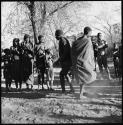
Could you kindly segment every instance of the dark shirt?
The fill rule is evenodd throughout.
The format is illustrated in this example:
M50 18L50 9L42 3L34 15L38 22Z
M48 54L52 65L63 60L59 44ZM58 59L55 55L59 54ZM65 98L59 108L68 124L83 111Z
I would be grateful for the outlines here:
M59 41L59 52L60 62L63 63L71 63L71 50L69 42L65 37L62 37Z

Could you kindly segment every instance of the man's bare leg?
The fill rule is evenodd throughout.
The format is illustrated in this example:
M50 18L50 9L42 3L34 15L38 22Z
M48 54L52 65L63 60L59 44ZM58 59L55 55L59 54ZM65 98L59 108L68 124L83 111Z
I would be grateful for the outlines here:
M67 73L66 78L70 87L70 92L74 92L74 89L71 81L72 81L69 75Z
M82 84L84 83L80 84L80 96L79 97L80 99L83 98L84 88L84 84Z
M50 87L48 86L50 86L49 83L50 85L50 81L48 79L47 81L47 88L49 91Z
M110 73L109 68L106 68L106 71L108 75L109 80L112 80Z

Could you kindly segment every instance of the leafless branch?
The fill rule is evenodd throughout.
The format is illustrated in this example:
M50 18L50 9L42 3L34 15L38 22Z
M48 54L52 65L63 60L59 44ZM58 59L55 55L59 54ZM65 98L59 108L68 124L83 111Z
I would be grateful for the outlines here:
M69 5L75 1L69 1L71 2L67 3L60 7L58 6L55 10L48 14L50 15L47 16L52 16L53 14L59 10L64 8L68 6Z
M107 33L103 30L93 26L90 26L93 28L102 32L107 35Z

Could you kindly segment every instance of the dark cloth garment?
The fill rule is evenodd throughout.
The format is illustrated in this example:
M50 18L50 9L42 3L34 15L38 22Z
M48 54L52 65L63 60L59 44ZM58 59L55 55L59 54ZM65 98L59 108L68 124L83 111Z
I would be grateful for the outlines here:
M11 56L6 54L3 56L2 57L2 62L4 62L3 73L5 79L6 89L8 90L10 88L12 80L11 71Z
M79 84L88 83L90 83L94 81L95 79L96 81L96 73L94 71L94 65L95 67L94 59L94 55L93 46L91 40L88 38L81 37L79 38L73 43L72 48L72 60L73 66L72 66L74 73L74 75L76 79Z
M33 62L32 64L33 56L34 56L33 53L33 46L31 42L27 43L23 42L21 43L22 55L21 61L22 67L21 72L23 81L27 83L28 84L33 84L33 77L32 79L33 75Z
M59 44L59 54L61 66L62 69L60 73L60 80L61 86L63 93L65 90L65 77L69 83L70 81L70 77L68 73L70 70L72 65L71 52L71 48L68 40L66 39L68 38L63 37L61 39L60 37Z
M61 39L60 37L59 44L59 54L61 65L70 64L71 65L72 64L71 55L71 48L68 40L64 37L62 37Z
M94 42L92 42L94 52L94 56L96 59L98 51L97 44Z
M7 79L11 79L11 56L10 55L6 55L6 54L2 57L2 61L4 62L4 72L3 70L4 78Z
M63 93L65 90L65 77L69 83L70 81L69 82L70 77L68 73L70 70L71 66L69 64L67 65L62 66L62 69L60 73L60 80L61 86Z
M119 46L119 71L120 69L119 73L122 78L122 46L123 45Z
M119 46L119 53L120 65L122 68L122 46Z
M21 74L20 70L21 66L20 60L17 60L12 63L12 67L11 71L12 79L17 80L15 81L20 81L21 79Z
M31 61L29 57L25 55L23 55L21 63L22 65L21 74L22 72L22 78L24 82L26 82L31 74L32 74L32 65Z
M12 45L11 49L12 59L11 71L12 79L14 79L16 81L20 81L21 79L21 74L20 69L21 71L21 67L20 54L21 56L20 46L16 47L13 47Z

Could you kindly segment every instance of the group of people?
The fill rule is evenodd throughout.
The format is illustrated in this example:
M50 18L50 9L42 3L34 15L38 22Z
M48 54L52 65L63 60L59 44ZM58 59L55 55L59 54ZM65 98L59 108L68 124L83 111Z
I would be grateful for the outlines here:
M73 83L76 79L76 81L80 86L80 98L83 97L84 90L84 86L85 84L89 84L93 82L97 79L96 69L95 65L96 61L97 61L99 69L100 79L104 79L104 73L103 69L105 69L108 79L110 80L112 79L107 60L107 57L106 48L108 48L108 44L107 43L102 37L102 33L98 33L97 36L97 40L94 45L91 38L92 30L90 27L85 27L83 32L84 34L78 38L73 42L72 47L70 45L68 40L64 37L63 32L62 30L56 30L55 35L56 39L59 40L59 54L61 66L62 69L60 73L60 80L62 91L63 92L65 92L65 78L66 78L70 86L70 92L74 92ZM122 67L121 64L122 64L121 60L122 55L121 50L121 46L118 48L120 48L117 53L119 60L118 64L117 64L120 70L119 75L120 73L120 77L122 77L122 70L121 72ZM72 80L69 75L69 71L71 71L72 76ZM114 65L116 64L114 61ZM96 56L96 60L95 58Z
M45 72L47 76L47 81L48 89L52 89L53 81L54 78L53 67L52 53L51 53L50 49L45 49L44 43L42 39L43 36L41 35L38 36L38 41L34 46L30 40L30 36L27 34L25 34L24 37L23 42L20 43L20 42L19 38L14 38L13 41L13 45L9 48L7 48L3 50L4 54L2 57L2 61L4 64L4 68L3 73L5 80L6 86L6 90L9 91L11 87L12 80L14 80L17 89L21 89L22 87L22 82L25 82L27 87L27 89L29 89L31 85L31 89L33 88L34 78L34 72L33 68L34 64L34 60L36 60L36 66L38 74L38 83L41 84L42 82L42 90L44 87L43 88L44 82L44 76ZM18 84L19 82L19 86L18 88Z
M112 79L111 77L107 63L107 57L106 48L108 48L108 45L106 41L102 40L102 34L100 33L97 34L97 39L96 41L92 40L94 50L95 66L95 72L96 70L96 64L98 64L99 69L101 73L101 75L104 75L103 74L103 67L105 68L107 73L108 73L108 78L111 79ZM122 73L121 69L122 71L121 62L122 58L121 54L122 55L121 51L121 47L122 47L120 44L119 48L117 43L114 43L113 50L112 48L113 52L111 50L111 52L113 59L115 73L114 73L116 78L120 78L119 79L122 77ZM104 78L101 76L101 80L102 79ZM98 44L102 44L101 46Z
M107 62L107 58L105 50L108 46L107 42L106 41L102 39L102 34L100 33L97 34L97 41L94 45L91 39L92 29L89 27L85 27L83 31L84 35L80 37L74 42L73 41L72 48L67 38L64 35L64 34L62 30L56 30L55 34L55 38L59 41L59 58L61 66L60 77L60 82L63 94L65 91L66 93L65 86L65 77L70 87L70 92L74 93L73 83L76 78L76 82L80 85L80 97L83 96L84 89L83 85L91 83L96 80L97 76L97 75L95 71L95 61L99 62L98 63L99 69L101 76L102 79L103 75L103 66L107 73L108 79L111 79L111 77L108 66ZM47 83L48 90L49 89L53 90L54 73L53 70L53 60L51 51L45 47L42 37L44 36L40 35L38 37L38 42L37 42L34 47L30 40L30 36L26 34L24 37L24 41L21 43L19 43L19 39L15 38L13 41L13 46L9 49L5 49L4 51L5 55L3 56L3 60L5 64L4 69L4 76L6 80L6 86L7 90L11 85L12 78L13 80L14 78L16 84L16 88L18 88L18 83L20 83L20 89L23 81L26 83L28 89L30 83L34 83L33 82L29 82L34 80L33 73L33 69L34 57L36 61L36 67L38 71L38 84L42 83L42 90L44 87L43 88L44 80L44 75L46 72L47 79L46 83ZM72 79L70 76L69 71L72 75ZM31 89L33 86L33 84L31 84Z

